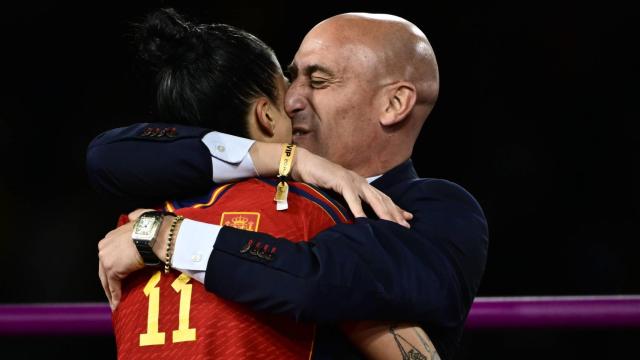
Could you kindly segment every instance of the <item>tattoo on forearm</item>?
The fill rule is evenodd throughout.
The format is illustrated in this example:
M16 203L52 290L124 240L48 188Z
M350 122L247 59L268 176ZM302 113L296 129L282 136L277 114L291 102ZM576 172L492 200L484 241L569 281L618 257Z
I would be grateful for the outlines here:
M396 332L396 325L389 327L389 332L392 334L397 345L403 360L438 360L440 359L435 349L429 340L420 334L420 332L415 329L414 330L421 344L424 348L424 354L419 348L420 344L415 345L413 344L401 335Z

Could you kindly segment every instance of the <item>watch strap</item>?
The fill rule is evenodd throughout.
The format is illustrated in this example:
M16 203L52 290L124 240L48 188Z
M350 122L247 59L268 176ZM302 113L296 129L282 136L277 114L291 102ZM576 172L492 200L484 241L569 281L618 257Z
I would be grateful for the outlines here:
M133 240L139 253L142 258L145 265L150 266L156 266L161 264L160 260L155 254L150 246L148 241L138 240Z

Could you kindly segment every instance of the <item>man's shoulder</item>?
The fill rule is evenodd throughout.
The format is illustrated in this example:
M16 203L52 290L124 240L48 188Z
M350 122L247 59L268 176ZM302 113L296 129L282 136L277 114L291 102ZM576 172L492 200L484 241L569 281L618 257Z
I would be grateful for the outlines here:
M438 178L416 178L397 184L402 191L402 198L412 198L424 200L437 200L453 202L466 205L482 211L481 207L475 197L466 188L461 185L449 180Z
M434 192L456 196L464 195L471 196L471 193L465 188L461 185L453 181L445 179L439 178L418 178L411 181L410 187L424 191Z

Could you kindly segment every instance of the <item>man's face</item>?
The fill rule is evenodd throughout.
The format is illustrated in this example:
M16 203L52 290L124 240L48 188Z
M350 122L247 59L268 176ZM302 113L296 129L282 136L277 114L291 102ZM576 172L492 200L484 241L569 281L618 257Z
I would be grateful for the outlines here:
M304 39L289 69L291 84L285 96L285 108L293 122L293 139L295 143L317 154L348 168L355 169L363 160L370 142L375 135L374 100L378 88L373 78L375 71L375 55L365 46L352 44L334 32L314 29Z

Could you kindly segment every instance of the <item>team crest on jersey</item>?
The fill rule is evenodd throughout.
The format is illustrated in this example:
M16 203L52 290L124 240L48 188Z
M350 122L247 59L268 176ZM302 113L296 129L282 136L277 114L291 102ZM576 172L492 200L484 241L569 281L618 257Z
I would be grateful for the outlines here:
M243 230L254 231L258 231L258 229L260 218L260 212L224 212L221 217L220 224L224 226L228 226Z

